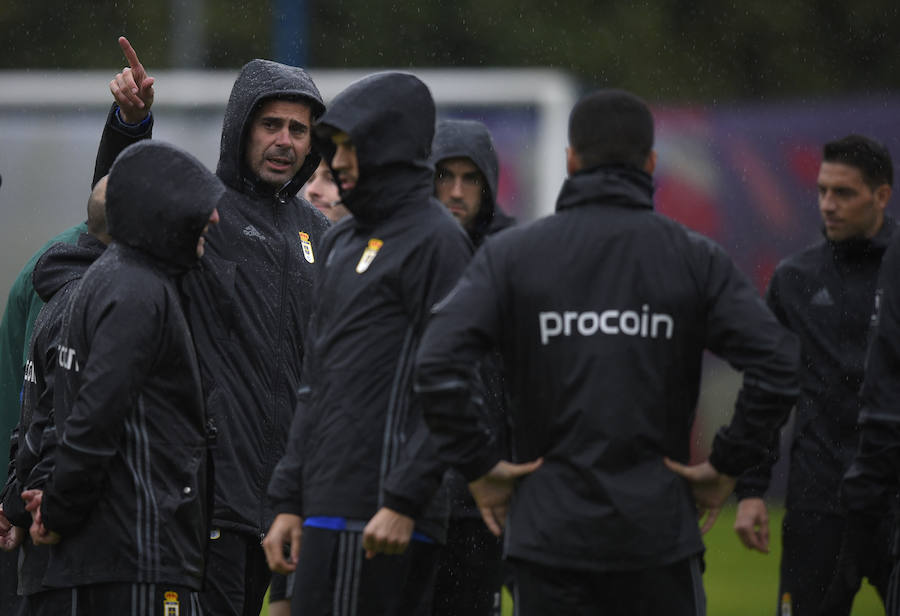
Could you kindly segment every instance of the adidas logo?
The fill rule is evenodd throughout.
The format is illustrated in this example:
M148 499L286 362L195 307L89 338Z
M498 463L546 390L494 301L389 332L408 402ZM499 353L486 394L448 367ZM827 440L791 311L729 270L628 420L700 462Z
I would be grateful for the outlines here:
M835 303L827 289L828 288L823 287L811 298L810 303L811 305L826 306L831 306Z
M245 236L258 239L263 241L266 239L264 235L259 232L253 225L247 225L242 231Z

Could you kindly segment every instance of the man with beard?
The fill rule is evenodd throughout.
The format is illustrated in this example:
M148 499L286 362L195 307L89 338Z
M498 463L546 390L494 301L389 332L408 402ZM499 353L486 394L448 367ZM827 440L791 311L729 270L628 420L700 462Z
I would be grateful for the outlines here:
M568 178L562 188L554 215L503 232L483 245L450 295L435 308L416 359L415 385L442 459L462 471L489 526L498 536L506 524L505 555L516 574L516 612L522 615L604 613L612 616L699 615L706 613L701 575L703 547L697 512L720 506L735 484L733 477L758 462L771 446L796 394L797 343L793 336L779 325L751 285L716 244L653 211L651 175L655 167L653 116L643 101L622 90L602 90L584 96L574 107L569 119ZM705 348L720 355L746 374L731 424L717 434L709 462L686 468ZM510 472L478 422L472 365L492 348L499 348L504 363L516 460L537 460L525 477Z
M856 450L859 436L858 421L862 404L858 394L863 378L867 346L881 260L895 232L895 221L884 213L892 191L893 169L891 157L883 145L867 137L852 135L825 144L818 176L819 206L825 238L779 263L768 288L767 302L779 321L800 338L802 351L801 371L802 395L798 401L791 445L789 478L782 535L782 550L777 613L792 616L818 614L818 607L833 575L846 526L846 511L840 500L840 483ZM775 458L741 477L736 489L739 500L735 529L745 546L768 553L768 514L764 499ZM844 598L846 616L864 574L884 597L890 568L888 553L889 523L887 519L880 525L883 551L868 554L859 578Z
M265 60L253 60L244 66L234 84L224 117L219 162L215 173L226 186L226 194L219 207L223 222L209 233L203 267L186 277L183 287L189 299L187 312L197 347L207 407L219 433L214 451L216 485L206 590L201 597L205 611L224 616L258 616L271 575L260 542L273 517L265 495L271 473L282 454L296 403L306 342L304 334L311 310L313 284L320 261L320 240L329 222L306 202L295 196L321 160L311 148L310 132L313 121L325 110L320 93L305 70ZM125 38L120 40L130 64L109 85L120 110L110 113L98 158L97 174L103 174L119 150L104 147L107 134L131 130L126 124L141 126L154 100L146 72Z
M445 467L436 461L411 385L412 361L431 306L447 294L471 256L471 246L464 233L433 197L433 175L428 160L434 131L435 109L429 89L411 74L381 73L357 81L336 97L316 128L315 139L337 179L343 203L352 214L333 227L321 252L325 267L315 289L316 307L310 329L303 398L296 413L287 450L272 479L269 493L277 515L264 543L271 567L280 573L296 569L296 591L292 603L293 613L430 615L438 543L444 542L447 500L433 498ZM290 558L282 551L290 543Z
M492 138L486 126L480 122L467 120L443 120L437 124L431 158L435 168L435 195L448 209L464 228L475 246L479 247L485 238L514 224L514 219L504 213L496 202L499 178L499 162Z
M446 545L441 552L435 589L434 614L438 616L461 614L499 616L501 604L501 590L505 575L502 559L502 542L486 528L470 494L465 480L457 471L450 469L448 479L451 502L451 509ZM515 221L502 212L496 202L499 177L499 162L492 138L486 126L476 121L451 119L438 122L433 143L431 158L435 167L435 195L465 229L476 248L490 236L511 226ZM485 390L485 420L498 437L498 447L505 448L507 433L505 414L505 394L499 356L491 354L478 364Z
M112 243L83 276L66 309L59 338L53 412L58 439L45 489L22 493L33 518L30 534L35 543L52 545L44 582L53 589L40 594L39 614L172 614L200 615L197 592L202 587L209 528L208 427L194 345L182 305L179 281L203 254L205 231L219 219L216 206L225 192L221 182L191 155L167 144L148 141L125 148L111 169L107 185L107 224Z

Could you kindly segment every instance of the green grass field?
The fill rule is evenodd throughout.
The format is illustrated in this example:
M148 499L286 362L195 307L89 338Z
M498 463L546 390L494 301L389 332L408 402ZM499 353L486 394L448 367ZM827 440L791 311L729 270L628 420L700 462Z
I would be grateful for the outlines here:
M769 555L752 552L743 547L732 529L735 512L734 507L727 507L721 514L714 527L704 538L707 547L704 580L707 596L709 616L776 616L778 568L780 558L780 533L783 511L779 509L770 510L771 550ZM865 582L854 604L853 616L884 616L884 610L875 590ZM504 596L503 616L512 616L512 608L508 596ZM261 616L268 616L268 610L264 607Z

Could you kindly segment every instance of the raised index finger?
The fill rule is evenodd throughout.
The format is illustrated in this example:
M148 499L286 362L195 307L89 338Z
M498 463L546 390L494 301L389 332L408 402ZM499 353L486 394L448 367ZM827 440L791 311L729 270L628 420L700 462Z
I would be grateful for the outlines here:
M141 68L141 64L135 51L126 37L120 36L118 40L120 46L130 66L133 70L136 69Z

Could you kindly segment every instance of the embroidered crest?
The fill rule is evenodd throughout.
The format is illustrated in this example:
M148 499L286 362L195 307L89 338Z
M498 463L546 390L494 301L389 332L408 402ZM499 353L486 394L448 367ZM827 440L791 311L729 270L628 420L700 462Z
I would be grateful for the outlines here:
M163 612L164 616L179 616L180 612L180 605L177 592L168 591L164 593Z
M383 241L375 238L371 238L356 267L356 272L360 274L365 272L375 258L378 252L383 245Z
M305 260L311 264L315 262L314 256L311 243L309 240L310 237L307 233L300 231L299 234L302 249Z

